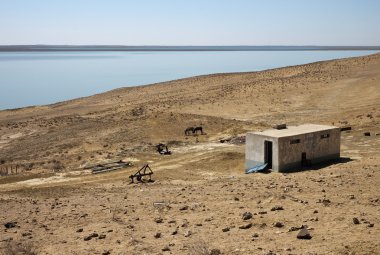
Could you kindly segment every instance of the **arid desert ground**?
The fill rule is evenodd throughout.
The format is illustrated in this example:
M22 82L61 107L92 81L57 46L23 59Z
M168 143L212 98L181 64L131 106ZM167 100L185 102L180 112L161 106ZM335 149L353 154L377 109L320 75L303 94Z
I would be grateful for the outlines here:
M145 86L117 89L106 93L50 105L0 111L0 169L3 174L0 178L0 254L21 254L191 254L195 255L216 254L380 254L380 53L369 56L322 62L258 72L207 75ZM249 131L265 130L278 123L293 125L308 123L334 125L353 129L341 133L341 161L315 166L300 172L244 174L244 135ZM132 167L106 173L92 174L88 166L119 160L133 162ZM148 163L152 169L154 182L130 184L129 176ZM202 125L205 135L185 136L184 131L187 127ZM160 142L168 144L173 155L159 155L154 146ZM298 229L304 225L313 237L309 240L297 239ZM14 173L5 176L5 169Z

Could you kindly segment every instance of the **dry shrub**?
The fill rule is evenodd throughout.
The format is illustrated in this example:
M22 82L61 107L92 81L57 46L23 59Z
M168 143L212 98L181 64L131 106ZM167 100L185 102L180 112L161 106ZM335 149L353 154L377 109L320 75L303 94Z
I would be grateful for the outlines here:
M203 240L199 240L193 243L188 246L190 254L193 255L220 255L222 254L220 250L218 249L210 249L208 244Z
M52 168L55 172L58 171L59 171L65 168L63 164L59 161L57 160L53 160L52 164Z
M189 251L191 255L209 255L210 253L209 248L206 242L202 240L200 240L190 245L189 246Z
M11 240L12 241L7 241L4 247L3 252L4 255L37 255L36 249L34 247L30 242L19 243Z
M141 107L136 107L131 110L132 114L132 115L137 117L143 115L145 111L145 110L144 108L140 106Z

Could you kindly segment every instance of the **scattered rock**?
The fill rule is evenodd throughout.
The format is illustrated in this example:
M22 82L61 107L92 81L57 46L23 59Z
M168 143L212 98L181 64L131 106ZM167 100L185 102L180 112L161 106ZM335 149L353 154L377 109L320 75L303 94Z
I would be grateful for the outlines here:
M156 218L154 221L157 223L163 223L163 219L161 218Z
M358 218L354 217L353 219L353 223L356 224L360 224L360 222Z
M192 234L192 232L190 230L186 232L184 236L186 237L190 237Z
M189 208L189 206L185 205L186 206L183 206L178 210L182 211L190 209Z
M88 236L84 237L84 241L87 241L92 240L90 239L100 236L96 233L93 233Z
M251 236L254 238L255 238L259 237L258 233L255 233Z
M299 239L303 239L310 240L312 237L308 230L306 228L302 228L297 235L298 240Z
M288 232L291 232L300 230L304 228L307 229L307 226L303 225L300 227L296 227L294 226L289 229Z
M158 239L158 238L162 238L160 237L162 236L160 232L158 232L153 236Z
M281 206L275 206L270 210L273 211L283 210L285 209Z
M13 228L17 226L17 222L8 222L4 224L5 228L8 229Z
M105 239L106 237L106 235L104 234L100 234L102 235L99 235L98 239Z
M90 236L86 236L85 238L84 236L84 241L88 241L92 239L92 237Z
M373 223L369 223L371 224L367 224L369 225L367 226L371 228L375 226L374 225Z
M83 232L83 228L80 228L75 231L79 233L82 232Z
M273 226L279 228L281 228L285 225L281 222L277 222L273 224Z
M84 218L88 216L88 214L86 213L82 215L81 214L80 218Z
M111 254L109 250L107 250L103 252L102 255L110 255Z
M230 227L226 227L222 229L223 232L227 232L230 231Z
M248 220L252 218L252 213L248 212L243 213L243 217L242 215L243 220Z
M364 134L363 132L364 136L371 136L371 133L369 132L364 132Z
M166 247L162 248L162 251L170 251L170 250L169 246L164 246Z
M263 223L259 225L260 228L264 228L268 225L265 223Z
M252 227L254 225L251 223L246 224L238 227L240 228L238 229L248 229Z
M222 254L220 250L218 249L212 249L209 254L212 255L221 255Z

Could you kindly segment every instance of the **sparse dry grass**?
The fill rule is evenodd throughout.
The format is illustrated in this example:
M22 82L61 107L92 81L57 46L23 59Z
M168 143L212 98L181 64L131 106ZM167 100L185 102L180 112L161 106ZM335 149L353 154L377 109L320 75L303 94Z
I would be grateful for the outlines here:
M31 242L18 242L11 240L12 241L7 241L2 249L2 254L5 255L37 255L37 253L36 249Z

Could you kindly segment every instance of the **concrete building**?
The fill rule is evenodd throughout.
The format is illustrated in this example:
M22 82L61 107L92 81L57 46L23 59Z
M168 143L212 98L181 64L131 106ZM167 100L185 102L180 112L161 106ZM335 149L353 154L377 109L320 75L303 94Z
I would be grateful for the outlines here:
M268 163L267 168L271 169L275 171L284 172L321 162L340 158L340 130L338 127L312 124L306 124L304 125L287 127L282 125L279 129L273 129L260 132L252 132L247 134L246 139L246 170L258 165Z

